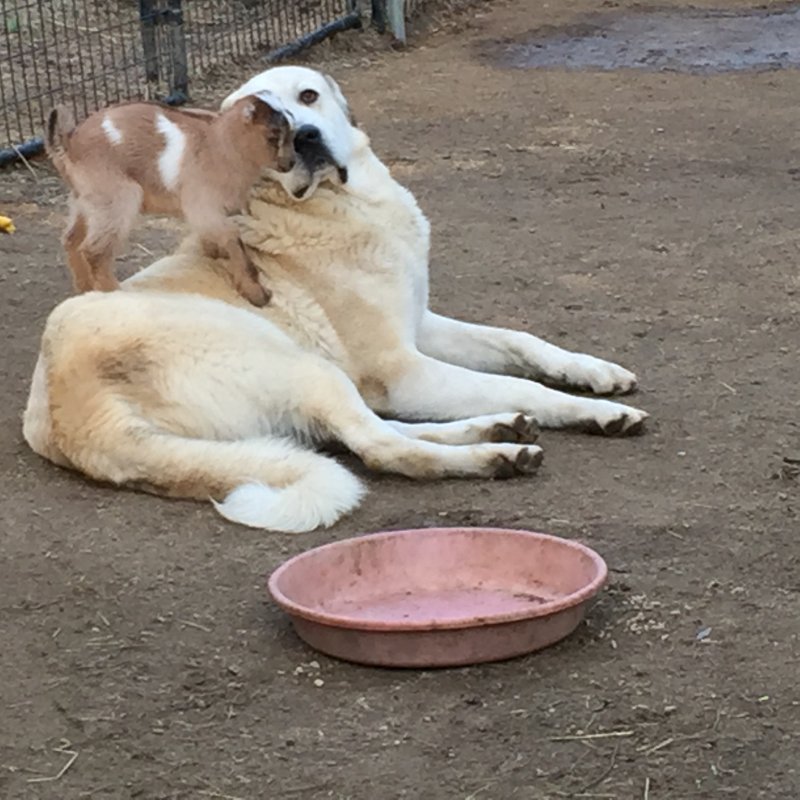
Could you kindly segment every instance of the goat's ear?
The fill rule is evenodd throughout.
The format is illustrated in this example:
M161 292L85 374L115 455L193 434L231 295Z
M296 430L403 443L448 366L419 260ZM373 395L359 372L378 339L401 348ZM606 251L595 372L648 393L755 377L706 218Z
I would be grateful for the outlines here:
M257 109L257 101L253 98L246 98L242 103L242 108L241 113L244 119L248 121L252 121L255 118Z

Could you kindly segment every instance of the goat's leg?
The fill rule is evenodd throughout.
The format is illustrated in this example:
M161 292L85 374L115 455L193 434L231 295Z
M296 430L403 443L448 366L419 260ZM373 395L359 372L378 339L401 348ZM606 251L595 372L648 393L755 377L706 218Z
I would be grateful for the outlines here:
M81 251L81 246L87 234L87 226L86 219L73 203L70 213L70 217L62 239L62 243L66 253L67 261L72 277L73 286L76 292L81 293L94 289L91 267Z
M184 211L188 223L200 236L206 254L214 258L227 257L227 269L236 291L256 307L264 307L270 301L271 293L259 283L259 271L249 258L239 236L238 230L233 222L224 218L220 218L201 201L193 200L184 203Z
M228 255L229 270L236 290L252 304L258 307L263 307L268 303L271 297L271 292L263 287L259 281L259 271L247 254L237 231L228 238L226 247Z
M127 240L142 206L143 191L137 183L130 181L123 181L112 187L108 186L80 198L80 210L89 223L87 233L79 249L89 266L91 289L103 291L112 291L120 287L113 270L114 258L120 248Z

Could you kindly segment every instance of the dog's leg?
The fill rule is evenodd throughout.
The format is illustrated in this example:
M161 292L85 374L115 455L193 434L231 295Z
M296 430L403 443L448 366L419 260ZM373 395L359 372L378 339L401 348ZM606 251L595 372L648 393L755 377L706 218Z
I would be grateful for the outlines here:
M541 461L541 449L535 446L518 444L526 438L515 438L513 443L483 443L454 446L408 437L401 423L390 423L381 419L367 407L355 387L344 374L327 362L320 362L317 369L305 376L294 375L294 385L297 396L303 398L299 411L302 415L313 419L363 460L371 468L417 478L468 477L509 477L515 474L534 472ZM504 418L504 422L513 423L513 419Z
M414 423L387 420L388 424L397 431L410 438L441 444L462 445L490 442L535 443L539 434L538 426L532 417L516 413L486 415L452 422Z
M91 477L160 495L204 500L218 498L214 505L223 517L243 525L285 532L301 532L332 524L343 514L357 506L364 491L358 479L336 462L287 440L265 437L226 441L183 436L162 429L141 416L136 404L89 376L77 391L64 384L75 376L73 372L65 377L57 374L49 385L58 406L49 447L60 455L56 463L70 463ZM26 436L34 432L28 422Z
M389 415L407 419L440 420L457 420L480 415L513 411L533 417L543 428L569 428L606 435L629 435L641 433L647 414L643 411L607 400L572 396L524 379L480 373L415 353L393 369L393 379L388 386L388 399L381 411Z
M423 353L441 361L483 372L511 375L535 380L568 389L587 390L600 395L631 392L636 389L637 380L635 375L622 367L595 357L565 350L526 333L461 322L426 311L419 327L417 345Z

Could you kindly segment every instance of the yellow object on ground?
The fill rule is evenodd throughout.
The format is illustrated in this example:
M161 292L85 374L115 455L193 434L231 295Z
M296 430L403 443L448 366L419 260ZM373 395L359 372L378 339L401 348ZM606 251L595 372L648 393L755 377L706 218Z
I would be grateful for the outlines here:
M16 229L11 219L5 216L0 215L0 231L10 234L14 233Z

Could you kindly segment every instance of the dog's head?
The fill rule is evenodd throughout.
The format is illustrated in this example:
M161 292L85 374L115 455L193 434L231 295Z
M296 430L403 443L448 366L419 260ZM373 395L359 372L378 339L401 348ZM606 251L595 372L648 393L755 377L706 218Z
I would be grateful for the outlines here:
M226 109L242 97L267 92L276 97L287 111L294 124L295 165L287 172L273 172L269 175L281 184L291 196L299 200L308 198L323 180L346 185L348 178L348 166L358 151L369 144L366 135L356 127L343 94L333 79L309 68L292 66L271 68L258 74L228 96L222 103L222 110Z

